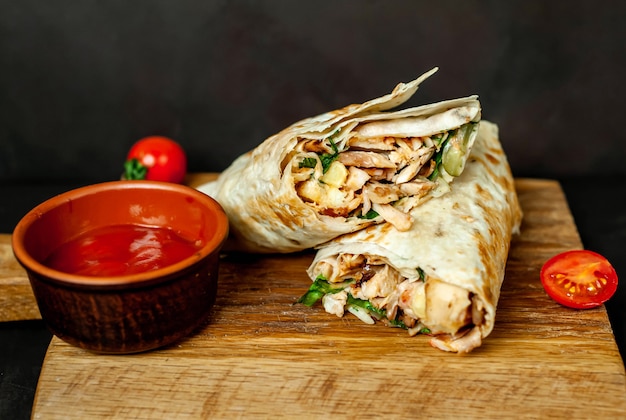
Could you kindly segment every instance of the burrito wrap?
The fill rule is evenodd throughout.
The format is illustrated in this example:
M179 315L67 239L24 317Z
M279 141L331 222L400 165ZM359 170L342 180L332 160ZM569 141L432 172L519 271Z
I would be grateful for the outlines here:
M251 151L237 158L216 180L197 188L216 199L224 208L230 219L232 241L237 249L252 252L292 252L314 247L338 236L395 218L406 229L412 221L398 219L399 210L390 208L391 204L370 203L370 195L360 214L347 214L351 210L338 205L339 209L325 207L324 200L331 200L340 189L332 188L332 181L314 182L305 170L323 176L320 158L306 149L324 141L327 149L330 137L340 152L348 148L347 143L355 138L371 139L381 144L386 136L431 140L430 136L472 125L466 132L462 152L457 161L461 173L476 136L475 123L480 120L480 105L476 96L472 96L393 112L384 112L405 102L414 94L420 83L437 70L436 68L409 83L401 83L389 94L362 104L353 105L298 122L267 139ZM393 194L388 201L404 204L407 210L434 196L446 193L453 178L444 168L439 168L441 173L434 182L417 175L408 182L397 182L398 189L411 187L418 190L411 201L394 200ZM307 155L316 167L301 169L303 160ZM371 208L379 212L372 218L361 217ZM379 168L366 168L358 173L375 171ZM317 200L323 203L312 204Z
M518 232L522 217L509 165L498 138L498 126L484 120L480 124L478 136L462 175L457 178L451 191L444 196L430 200L411 211L415 222L409 231L401 232L386 224L371 226L357 232L345 235L320 246L312 263L307 271L313 281L322 273L331 285L340 283L351 277L359 277L367 267L345 267L358 256L367 256L372 266L383 267L391 272L386 281L395 276L401 277L394 284L376 287L396 289L372 300L389 304L410 301L404 305L413 318L417 318L415 328L423 329L435 335L430 344L445 350L466 352L481 344L482 339L492 332L512 234ZM344 311L336 305L345 304L345 295L326 294L326 311L342 316ZM364 287L349 286L345 289L362 296ZM400 296L388 298L395 293Z

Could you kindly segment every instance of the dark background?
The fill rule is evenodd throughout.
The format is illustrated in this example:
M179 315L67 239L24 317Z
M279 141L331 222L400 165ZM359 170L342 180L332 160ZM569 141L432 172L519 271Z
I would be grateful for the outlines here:
M626 213L622 209L626 168L626 86L624 82L626 59L626 3L617 1L385 1L252 1L168 0L136 1L0 0L0 229L8 233L27 210L52 195L75 186L119 178L128 148L141 137L158 133L179 140L189 155L189 171L221 171L236 157L296 120L386 94L399 82L410 81L436 65L441 70L424 83L408 106L474 94L480 95L484 117L500 125L501 140L516 176L557 179L562 183L585 246L607 256L620 274L626 272L626 262L621 250L626 238ZM39 322L21 322L0 325L0 417L28 419L37 377L50 336ZM626 297L622 287L606 306L623 356L624 350Z
M626 5L617 1L311 1L128 1L0 0L0 180L53 179L108 180L119 176L126 151L135 140L149 134L165 134L181 142L189 153L191 171L221 171L238 155L298 119L389 93L398 82L408 81L437 65L441 70L422 85L411 105L474 94L480 95L485 118L500 124L502 141L517 175L550 177L626 173L626 142L622 136L626 90L623 73L626 63Z

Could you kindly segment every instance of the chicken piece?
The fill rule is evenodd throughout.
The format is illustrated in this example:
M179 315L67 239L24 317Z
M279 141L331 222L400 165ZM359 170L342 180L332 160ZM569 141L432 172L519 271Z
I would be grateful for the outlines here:
M423 148L417 151L413 151L410 156L408 164L399 172L394 176L393 181L398 184L411 181L421 172L423 167L426 166L430 167L431 163L429 162L435 163L431 158L434 152L434 149Z
M361 194L362 201L361 206L361 212L362 216L365 216L370 211L372 207L372 203L367 194L367 190L364 189Z
M345 151L347 152L340 153L338 158L340 162L347 166L354 166L362 168L386 168L395 169L396 165L385 156L379 153L364 151Z
M366 184L364 188L369 200L373 203L386 204L395 201L399 199L400 188L394 184L384 184L377 182L371 182Z
M437 166L436 162L434 160L430 160L428 164L423 166L422 166L417 175L418 176L426 178L430 176L433 173Z
M457 336L445 335L435 336L430 341L430 345L441 350L445 351L461 353L468 353L482 344L482 336L479 327L475 327Z
M423 323L429 327L434 334L445 333L454 334L472 322L471 300L468 291L457 286L431 278L425 282L426 304L426 312Z
M329 262L327 259L326 261L321 261L318 266L319 271L318 275L322 275L325 278L329 279L330 282L334 281L334 277L333 273L338 270L336 269L340 264L336 261Z
M395 139L391 137L380 138L364 137L353 137L348 141L348 145L351 150L366 150L389 151L394 150Z
M389 168L381 169L383 168L362 168L362 170L366 172L370 176L372 180L383 181L392 181L393 177L396 173L394 167L393 169Z
M409 327L415 324L419 318L411 309L409 303L410 302L412 295L418 294L415 292L416 286L421 285L423 289L423 282L410 281L402 277L398 274L398 284L382 302L380 307L385 309L387 319L395 319L398 314L398 308L402 311L400 314L401 320Z
M363 268L366 264L366 259L363 255L357 254L340 254L337 271L332 277L332 281L338 281L337 279L343 280L347 278L353 278L359 281L362 277Z
M378 269L371 278L357 286L361 290L352 293L355 297L366 300L371 300L378 297L387 297L392 294L403 279L397 271L385 264L382 268Z
M412 225L413 221L412 217L408 214L401 211L395 208L389 204L385 204L373 203L372 206L373 210L377 212L382 218L393 225L397 229L400 231L406 231L410 229Z
M414 161L409 164L402 169L399 173L393 177L393 181L398 184L405 183L412 180L419 172L422 166L423 166L421 162Z
M371 178L369 174L361 169L353 166L349 166L348 169L348 176L345 182L345 188L356 191L361 189Z
M351 211L355 210L360 205L361 201L360 197L355 197L354 191L345 191L320 182L314 179L309 179L296 185L296 191L303 200L311 203L315 203L321 213L331 216L338 216L347 217Z
M399 185L400 190L403 195L412 196L421 196L425 195L437 185L434 182L430 181L417 180L410 182L404 183Z
M347 291L342 291L337 293L331 294L327 294L322 297L322 304L326 312L341 317L344 315L344 308L347 302Z

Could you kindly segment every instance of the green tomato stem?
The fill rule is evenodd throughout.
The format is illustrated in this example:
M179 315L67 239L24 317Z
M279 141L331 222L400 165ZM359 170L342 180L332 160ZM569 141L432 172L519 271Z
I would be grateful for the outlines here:
M124 164L124 173L123 178L127 180L144 180L147 174L148 168L139 162L139 159L134 158L127 160Z

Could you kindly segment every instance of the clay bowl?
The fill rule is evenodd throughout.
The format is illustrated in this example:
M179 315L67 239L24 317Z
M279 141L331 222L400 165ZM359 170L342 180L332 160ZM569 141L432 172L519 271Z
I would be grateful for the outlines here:
M210 197L190 187L169 183L146 181L114 181L79 188L54 197L37 206L23 217L13 232L12 244L15 257L27 272L42 318L52 333L69 344L100 353L132 353L146 351L170 344L190 334L207 320L216 297L220 250L228 234L228 220L221 206ZM49 257L63 245L86 233L123 225L128 226L140 226L157 229L164 228L195 245L193 254L171 264L135 273L126 272L100 275L78 273L50 267Z

